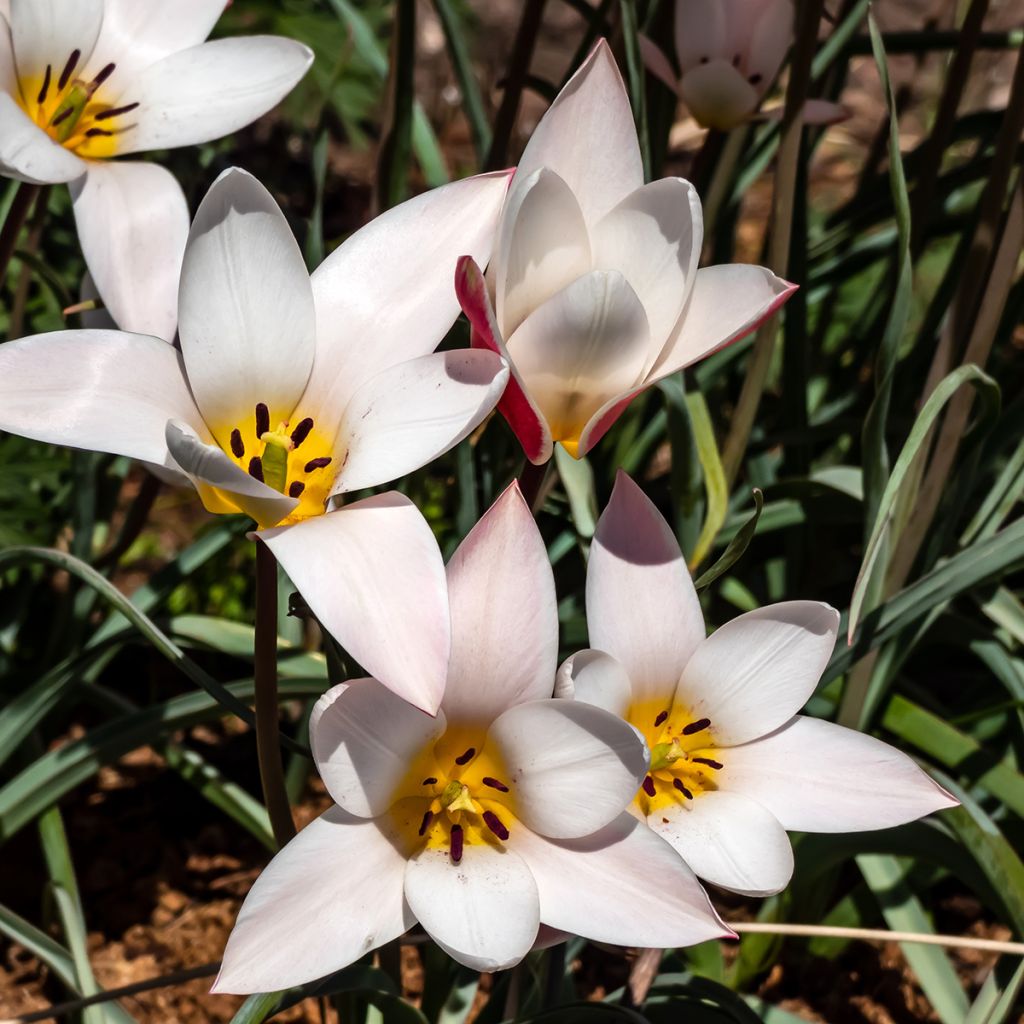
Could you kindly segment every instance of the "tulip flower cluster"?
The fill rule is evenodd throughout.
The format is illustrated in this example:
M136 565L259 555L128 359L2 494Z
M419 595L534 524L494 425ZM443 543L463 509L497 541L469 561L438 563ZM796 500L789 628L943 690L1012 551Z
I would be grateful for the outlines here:
M334 805L281 850L247 895L214 989L238 994L289 987L335 972L418 924L457 961L480 971L502 970L565 933L625 946L677 947L731 934L697 879L753 896L780 892L794 869L787 832L888 828L955 803L912 760L876 739L798 714L819 682L836 640L839 614L817 601L778 603L740 616L707 636L697 594L672 530L631 478L621 474L590 550L586 597L590 645L558 667L558 615L553 570L530 508L513 482L445 564L428 524L408 499L391 491L344 506L344 495L393 482L451 449L499 408L533 464L547 463L557 442L575 459L587 455L638 393L747 334L782 305L794 288L765 268L739 265L698 268L703 240L700 201L690 183L675 177L645 184L630 102L608 45L600 43L539 124L516 171L472 177L401 204L353 235L310 276L285 218L266 188L241 169L216 179L188 231L180 188L159 166L108 158L215 138L251 121L279 100L309 67L310 53L286 39L204 41L224 0L162 4L152 0L13 0L0 4L0 171L23 182L70 182L83 252L116 329L63 331L0 346L0 428L42 441L131 457L196 491L209 512L246 514L320 623L369 673L327 691L309 721L313 758ZM695 113L720 128L751 113L781 64L790 26L769 4L739 32L726 4L680 3L681 91ZM472 326L472 348L436 352L462 307ZM703 36L685 29L699 8Z

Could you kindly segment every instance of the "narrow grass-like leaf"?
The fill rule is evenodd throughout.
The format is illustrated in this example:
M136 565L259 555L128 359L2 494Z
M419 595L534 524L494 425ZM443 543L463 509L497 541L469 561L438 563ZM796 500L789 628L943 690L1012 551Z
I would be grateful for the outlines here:
M743 556L755 534L764 506L763 494L759 488L753 488L755 510L737 532L720 558L704 573L695 582L695 586L698 591L705 589L726 572Z
M413 113L415 100L416 34L416 0L395 0L392 23L394 34L388 78L391 106L385 134L381 144L378 166L377 193L379 211L387 210L404 201L409 195L409 167L411 158Z
M690 560L690 569L693 570L704 561L725 521L728 510L728 489L711 418L705 398L700 392L691 391L686 394L686 406L689 414L699 459L703 472L707 501L707 510L703 526Z
M1012 969L1012 961L1005 959L993 967L974 1002L964 1024L1003 1024L1013 1010L1024 986L1024 961L1020 962L1004 985L1001 976L1009 974Z

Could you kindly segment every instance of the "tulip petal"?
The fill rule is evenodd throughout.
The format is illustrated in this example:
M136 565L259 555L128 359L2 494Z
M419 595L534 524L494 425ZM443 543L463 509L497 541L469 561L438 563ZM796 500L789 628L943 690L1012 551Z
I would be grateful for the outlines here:
M270 863L250 889L228 941L213 992L246 994L284 989L318 979L340 970L372 950L402 935L415 922L403 899L404 856L374 822L353 818L335 806L304 828Z
M0 174L31 184L53 184L70 182L86 172L88 166L79 157L54 141L28 117L9 94L0 91Z
M388 210L346 240L311 276L317 315L317 354L308 398L318 407L344 409L357 389L382 370L433 352L451 328L458 314L458 301L450 282L460 256L468 252L482 265L488 261L509 176L508 171L465 179L433 190Z
M650 763L646 744L634 728L609 712L582 702L548 699L510 707L492 723L486 743L495 745L509 771L514 813L530 829L549 838L578 838L596 831L615 819L632 800Z
M13 51L13 47L9 22L10 15L9 0L0 0L0 93L6 93L13 97L20 94Z
M715 777L720 789L745 795L766 807L786 829L815 832L850 832L880 829L903 824L958 803L905 754L876 738L817 719L798 716L768 736L728 750L725 766Z
M607 41L601 39L588 58L562 90L536 128L520 161L513 192L537 170L545 166L562 178L578 201L587 225L592 226L628 195L644 184L643 167L631 105L620 73Z
M400 698L374 679L363 679L334 688L321 698L311 719L310 741L318 771L332 799L348 813L365 818L382 814L394 803L397 787L407 777L417 756L444 733L446 725L443 715L431 717Z
M580 701L601 708L621 718L625 718L633 700L632 686L629 674L624 666L613 657L599 650L584 650L573 655L562 664L557 674L554 697Z
M510 378L498 406L523 448L527 459L538 466L551 459L553 445L547 424L540 411L527 392L517 368L509 360ZM487 349L508 360L507 348L497 326L484 275L474 260L467 256L460 258L456 275L456 291L461 305L472 327L471 343L473 348Z
M514 966L532 947L539 930L539 901L536 884L529 869L520 856L506 848L493 848L488 845L466 845L459 864L452 864L447 850L427 849L408 863L405 875L405 895L410 909L434 941L454 959L475 971L493 972Z
M773 0L765 5L759 17L747 19L750 31L745 69L749 77L758 77L756 82L751 82L760 95L764 94L778 74L794 36L794 8L790 0Z
M112 331L77 330L55 333L12 341L0 346L0 429L45 442L118 455L172 467L165 438L167 419L179 418L202 428L202 422L186 383L180 356L172 347L158 339Z
M553 575L544 542L516 483L504 492L464 539L449 563L447 575L452 627L452 645L443 707L450 721L490 723L510 706L551 696L557 664L558 618Z
M199 144L226 136L260 118L290 92L307 71L313 60L312 50L290 39L272 36L243 36L216 40L173 53L146 68L129 81L117 99L118 104L138 103L131 115L133 125L117 136L117 152L123 154Z
M179 308L181 344L190 382L197 403L215 436L226 448L233 428L253 423L257 402L268 405L271 429L288 420L303 393L314 360L315 318L311 287L300 249L283 214L267 190L253 176L234 168L220 175L202 202L191 229L182 268Z
M185 197L174 175L153 162L90 162L88 172L71 190L80 242L91 274L108 311L121 329L154 336L172 342L176 333L179 276L189 229L189 211Z
M697 271L688 305L673 336L665 346L646 383L651 384L694 363L743 338L776 312L797 288L764 268L740 263L702 268Z
M678 76L670 61L663 51L646 35L640 34L638 38L641 57L648 71L674 93L678 93Z
M725 56L728 35L727 22L728 7L720 0L677 0L675 24L675 40L677 57L684 72L689 69L713 58Z
M566 183L549 168L541 168L512 193L504 211L498 252L494 267L497 322L503 337L510 337L531 312L573 281L592 270L590 239L580 206Z
M623 275L617 271L596 271L578 279L533 312L506 343L510 357L548 423L553 439L561 441L574 456L581 433L591 416L609 400L638 382L649 356L650 330L643 306Z
M165 0L105 0L102 28L91 60L83 77L90 81L108 61L116 64L117 82L128 83L142 70L171 54L198 45L205 41L227 4L227 0L176 0L172 5Z
M811 696L831 656L838 631L839 613L827 604L809 601L794 601L770 605L741 615L725 624L698 645L683 669L675 699L697 718L709 718L715 746L734 746L765 736L789 720Z
M756 109L760 98L757 91L730 60L719 58L692 68L684 72L680 82L680 95L695 119L703 126L724 131L732 129L747 119Z
M266 531L257 536L269 546L322 625L366 671L403 699L429 713L436 712L444 691L450 644L450 628L443 560L429 525L410 500L391 491L289 527Z
M701 879L725 889L751 896L767 896L781 891L791 879L794 863L791 844L782 826L770 812L754 800L735 792L712 791L697 796L694 800L659 810L647 818L651 829L669 843Z
M851 118L851 112L843 105L820 99L808 99L805 103L801 115L803 122L810 125L830 125L839 123Z
M650 183L627 197L597 224L593 232L594 264L595 269L620 269L642 303L649 323L651 344L644 371L648 371L671 336L685 308L695 280L703 239L702 205L693 185L679 178L667 178Z
M220 447L203 441L194 429L185 422L167 421L165 432L166 444L176 467L187 474L196 486L208 510L216 514L237 511L247 514L260 526L273 526L288 516L299 505L296 500L280 493L250 475L227 456Z
M539 891L541 919L547 926L603 943L650 948L680 947L730 935L695 876L670 845L629 814L623 813L601 830L582 839L552 841L522 829L512 833L509 845L524 857L535 879Z
M389 368L369 380L356 393L345 410L335 447L344 454L344 462L333 487L334 494L376 486L401 477L431 462L467 437L494 407L508 382L508 367L499 356L487 351L459 350L423 356Z
M705 627L700 605L686 563L673 532L650 500L628 475L619 471L610 502L598 522L588 566L586 592L588 626L592 646L613 656L624 666L631 680L633 700L638 703L670 697L688 660L705 639Z
M42 80L48 65L51 69L51 76L60 76L74 51L80 53L76 64L79 70L92 54L104 15L104 0L12 0L10 21L15 59L20 80Z

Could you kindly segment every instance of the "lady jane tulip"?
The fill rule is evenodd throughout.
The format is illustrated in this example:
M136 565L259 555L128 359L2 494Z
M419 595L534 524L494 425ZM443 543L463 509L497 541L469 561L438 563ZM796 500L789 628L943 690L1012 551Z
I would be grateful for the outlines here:
M542 119L525 151L505 205L496 250L487 281L470 258L463 259L456 282L462 304L474 328L474 344L506 355L512 367L512 380L499 406L533 464L546 463L557 440L576 458L587 453L639 392L746 334L782 304L794 288L762 267L735 265L696 269L703 240L700 203L690 183L674 177L645 185L637 136L627 94L607 43L601 42Z
M181 256L188 230L188 209L181 188L169 172L152 163L112 162L112 157L201 143L219 138L249 124L277 104L305 74L314 57L308 48L284 37L243 37L204 42L227 3L223 0L0 0L0 174L31 184L70 183L77 226L86 261L107 307L122 328L172 340L175 332L175 300Z
M647 767L647 750L636 732L611 714L581 703L551 699L557 658L558 622L553 578L544 544L515 484L472 530L448 566L446 604L451 612L452 644L446 687L436 719L408 707L371 678L334 688L319 701L310 720L311 747L322 778L336 804L276 855L243 903L214 991L240 993L281 989L330 974L405 932L417 921L450 956L476 970L493 971L514 965L534 946L541 924L613 944L665 947L692 943L728 934L693 875L667 844L624 811ZM333 548L329 516L318 523L320 560L327 566L315 588L303 577L310 560L282 561L312 605L344 598L344 553Z
M793 873L792 851L785 831L840 832L881 829L905 823L956 803L906 755L873 737L797 713L813 692L833 650L840 618L834 609L817 602L797 601L771 605L737 617L707 637L698 599L675 537L652 503L626 475L620 474L610 503L599 523L588 566L586 601L591 650L575 655L560 670L558 693L600 706L627 719L647 738L653 760L631 809L671 844L702 879L751 896L781 891Z
M681 74L678 78L665 54L647 38L641 37L642 54L648 69L681 97L696 120L705 127L729 131L755 115L765 95L776 78L793 40L794 14L793 0L677 0L675 14L676 48ZM848 116L841 106L821 100L808 100L802 114L806 123L829 124ZM782 108L775 108L765 116L780 116Z

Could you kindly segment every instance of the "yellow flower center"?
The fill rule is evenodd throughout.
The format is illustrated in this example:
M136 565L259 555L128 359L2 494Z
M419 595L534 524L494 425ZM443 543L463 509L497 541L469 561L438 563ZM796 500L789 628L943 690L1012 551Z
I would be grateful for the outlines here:
M122 103L116 107L109 100L112 91L105 85L117 69L114 63L107 64L89 82L75 75L82 61L81 50L75 49L62 64L48 64L43 75L22 78L19 83L19 102L26 114L57 143L87 159L114 157L117 151L117 135L132 125L130 114L138 107L139 103Z
M645 817L667 808L691 801L701 794L717 788L715 776L723 767L721 750L715 747L711 733L712 723L708 718L698 718L679 705L667 707L647 702L631 707L627 719L644 734L651 752L651 766L634 800L635 805Z
M448 731L413 762L415 766L398 787L389 813L396 833L405 842L409 856L422 849L447 849L453 864L459 864L466 846L479 845L502 846L517 823L514 808L511 775L499 756L484 749L467 730Z

